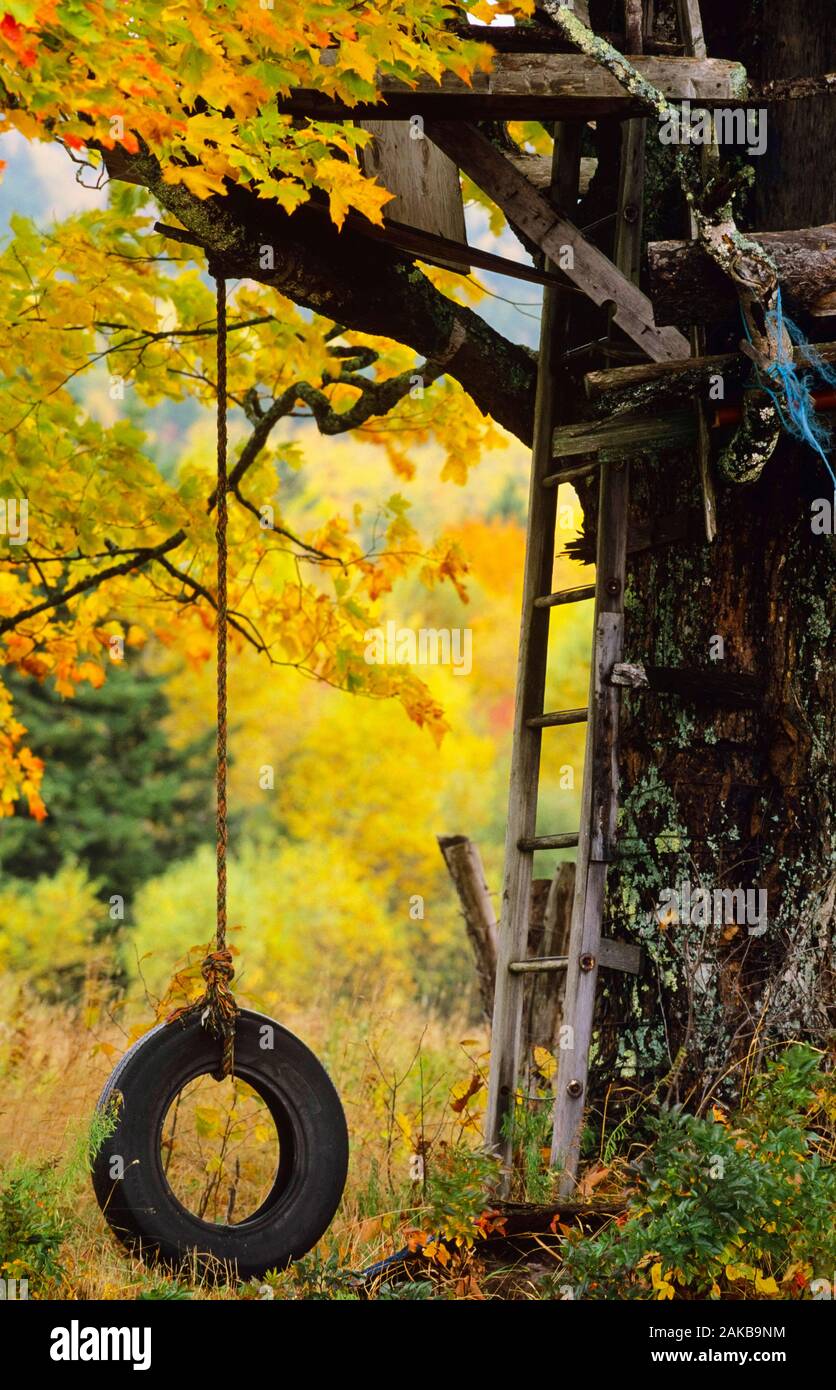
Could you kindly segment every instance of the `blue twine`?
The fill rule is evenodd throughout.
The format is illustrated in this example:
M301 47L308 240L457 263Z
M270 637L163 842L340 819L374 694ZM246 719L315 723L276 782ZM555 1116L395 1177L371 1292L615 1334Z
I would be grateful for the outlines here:
M811 393L814 374L830 385L836 386L836 371L824 361L797 326L782 313L781 287L777 287L775 308L765 311L767 329L773 331L778 344L777 356L764 370L782 391L786 412L777 391L764 382L758 369L759 386L771 398L783 427L790 435L814 449L822 459L836 488L836 478L825 451L831 444L831 432L815 411ZM797 365L785 352L784 328L793 344L804 347L809 370L800 375ZM741 311L745 332L750 343L754 346L746 317Z

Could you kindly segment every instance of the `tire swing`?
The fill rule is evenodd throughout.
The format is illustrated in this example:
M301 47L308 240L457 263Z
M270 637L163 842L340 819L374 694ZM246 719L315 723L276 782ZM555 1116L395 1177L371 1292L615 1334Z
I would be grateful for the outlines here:
M240 1278L258 1277L271 1269L281 1269L310 1250L328 1228L341 1199L347 1171L348 1137L342 1106L329 1076L312 1052L290 1032L268 1017L237 1007L229 985L235 972L226 942L227 528L226 330L226 288L223 273L217 269L217 526L217 921L215 946L202 963L205 994L142 1037L117 1064L99 1099L96 1112L115 1117L115 1128L94 1156L91 1173L97 1201L113 1233L130 1250L147 1261L177 1268L194 1264L215 1273L221 1265L234 1268ZM232 1075L249 1084L264 1102L275 1124L279 1142L279 1159L268 1195L251 1215L235 1225L214 1224L192 1213L178 1199L166 1178L161 1155L164 1122L172 1102L191 1081L208 1074L218 1081Z

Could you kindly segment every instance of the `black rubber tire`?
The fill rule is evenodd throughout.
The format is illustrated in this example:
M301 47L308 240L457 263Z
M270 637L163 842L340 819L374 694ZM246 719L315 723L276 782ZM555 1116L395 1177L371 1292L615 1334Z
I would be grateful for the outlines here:
M227 1226L206 1222L183 1207L168 1185L161 1162L162 1127L171 1102L188 1083L203 1074L217 1075L220 1045L201 1025L198 1018L160 1025L137 1042L118 1063L99 1098L98 1111L109 1111L118 1100L116 1128L94 1157L92 1176L97 1200L110 1227L123 1244L146 1260L177 1268L195 1262L217 1275L219 1260L245 1280L285 1266L308 1252L326 1231L340 1202L347 1172L348 1140L345 1118L337 1092L320 1062L298 1038L266 1016L242 1009L236 1024L235 1074L257 1091L271 1112L279 1138L279 1163L272 1189L258 1210L239 1224ZM122 1159L123 1178L113 1179L116 1157Z

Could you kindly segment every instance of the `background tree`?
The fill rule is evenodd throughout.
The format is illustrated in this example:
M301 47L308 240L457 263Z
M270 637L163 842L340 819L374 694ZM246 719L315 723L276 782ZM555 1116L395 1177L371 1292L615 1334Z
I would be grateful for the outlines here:
M54 874L67 858L83 864L107 904L112 893L121 896L128 912L139 886L170 864L189 855L203 839L211 818L213 789L210 734L202 735L181 747L172 746L165 729L171 710L163 679L143 669L135 658L114 668L98 691L82 686L70 703L60 698L49 683L40 684L11 675L7 683L29 736L46 763L42 792L50 813L43 821L16 815L3 828L0 859L4 873L22 879Z

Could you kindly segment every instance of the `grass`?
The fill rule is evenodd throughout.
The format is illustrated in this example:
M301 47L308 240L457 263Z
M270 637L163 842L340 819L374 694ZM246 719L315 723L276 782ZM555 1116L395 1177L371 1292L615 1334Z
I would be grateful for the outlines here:
M174 1280L130 1257L110 1236L93 1196L86 1159L90 1122L101 1087L132 1033L155 1020L140 999L114 1009L89 996L78 1009L49 1003L29 993L16 976L3 981L4 1016L0 1020L0 1071L3 1087L0 1181L6 1191L18 1175L37 1189L32 1210L48 1210L59 1232L52 1258L28 1270L30 1298L93 1299L353 1296L347 1275L384 1258L404 1242L404 1231L419 1226L426 1203L420 1155L435 1146L456 1146L474 1130L476 1099L457 1110L451 1107L451 1092L478 1069L485 1042L466 1021L428 1019L413 1006L393 1011L371 1001L347 1001L326 1012L282 1013L282 1021L308 1043L325 1062L344 1101L351 1134L350 1174L341 1208L317 1251L288 1273L271 1277L264 1285L210 1284L199 1274ZM274 1169L277 1141L272 1121L250 1087L203 1078L188 1089L166 1119L163 1154L173 1188L187 1205L213 1219L240 1220L257 1205ZM27 1194L23 1213L14 1213L18 1225L31 1209Z

